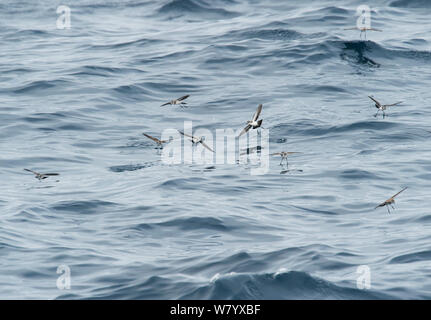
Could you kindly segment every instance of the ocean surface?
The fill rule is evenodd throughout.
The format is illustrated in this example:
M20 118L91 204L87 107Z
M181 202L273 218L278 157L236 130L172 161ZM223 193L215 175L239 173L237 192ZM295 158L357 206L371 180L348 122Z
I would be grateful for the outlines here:
M139 0L1 0L0 11L0 299L431 299L431 2L426 0L383 0L369 2L372 27L383 30L362 34L357 30L343 30L357 26L356 10L363 0L330 1L184 0L143 1ZM160 138L164 129L184 129L184 123L192 121L194 130L242 129L261 102L263 126L269 133L269 145L263 147L271 153L283 151L302 152L289 157L289 165L280 165L280 157L270 157L266 174L251 174L251 168L259 162L259 153L245 154L245 160L228 163L203 164L184 162L172 164L162 161L161 152L143 133ZM61 4L71 7L70 28L59 29L57 9ZM377 116L370 94L385 104L404 101ZM374 208L404 187L409 188L396 198L395 208ZM159 105L189 93L187 108ZM40 181L24 169L61 174Z

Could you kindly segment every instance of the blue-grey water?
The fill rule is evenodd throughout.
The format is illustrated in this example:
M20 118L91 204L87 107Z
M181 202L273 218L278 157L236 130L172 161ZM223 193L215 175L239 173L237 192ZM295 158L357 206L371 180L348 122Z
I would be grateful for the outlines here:
M384 31L367 32L365 41L358 30L343 30L356 26L356 9L363 0L330 1L180 0L147 1L137 0L2 0L0 4L0 221L0 299L431 299L431 67L431 1L422 0L383 0L370 2L372 26ZM246 162L210 165L164 163L153 142L142 135L143 131L159 138L165 128L183 129L184 121L193 121L194 128L214 130L221 128L242 129L259 103L263 103L263 127L269 131L270 152L289 151L302 152L289 158L288 170L279 165L280 158L271 157L267 174L252 175ZM57 29L58 5L71 7L71 28ZM189 93L188 108L160 107L163 102ZM385 103L404 102L377 116L369 94ZM396 198L395 210L374 207L405 187L409 188ZM64 265L70 270L70 288L59 285L58 267ZM61 173L40 182L23 169Z

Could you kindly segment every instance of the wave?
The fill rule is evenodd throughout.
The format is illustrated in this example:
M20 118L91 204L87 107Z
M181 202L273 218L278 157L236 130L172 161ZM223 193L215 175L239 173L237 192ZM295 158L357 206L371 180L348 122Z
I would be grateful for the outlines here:
M88 214L99 213L103 212L108 208L113 207L118 205L118 204L111 202L96 200L89 200L85 201L63 201L52 206L51 209L54 211L73 212L81 214Z
M119 173L131 171L135 171L147 168L153 167L156 164L153 162L148 162L144 164L135 164L123 165L113 166L109 167L109 170L113 172Z
M236 228L232 226L227 226L219 219L211 217L191 217L189 218L179 218L170 220L165 222L153 223L145 223L137 225L133 229L139 231L153 229L159 227L170 227L177 228L184 231L197 230L205 229L206 230L212 230L226 232L232 231Z
M230 32L228 36L236 38L243 40L244 39L249 39L272 40L294 40L299 39L305 37L305 35L297 31L290 29L277 28L265 29L260 28L260 29L251 28L244 30L239 30Z
M331 126L319 124L315 121L309 120L298 120L293 128L290 124L281 124L277 125L272 128L275 132L281 131L283 135L288 135L296 134L308 136L323 136L331 134L340 133L346 133L358 131L362 131L365 129L376 131L386 131L390 129L393 129L399 126L399 124L392 122L370 121L360 121L341 125Z
M410 8L431 8L431 2L428 0L395 0L390 3L389 6L393 7Z
M38 92L42 93L43 92L49 89L52 89L60 87L64 87L70 84L70 82L69 81L61 80L53 80L49 81L43 80L39 80L41 81L34 81L28 84L23 86L16 89L8 89L12 92L16 94L34 94Z
M120 68L103 66L89 65L88 66L84 66L80 67L75 71L69 74L71 75L79 77L80 76L90 76L111 77L117 75L132 73L142 73L143 71L133 68L123 68L125 67Z
M409 263L424 261L430 261L431 259L431 250L427 250L427 251L416 252L402 255L396 257L390 260L389 264Z
M314 299L391 299L394 297L387 295L372 291L338 286L332 283L316 277L314 277L305 272L290 271L283 273L249 274L236 274L223 276L209 284L201 287L188 294L184 295L179 299L208 299L225 300L236 299L240 300L255 299L268 300L301 299L305 300Z
M143 38L141 39L137 39L128 41L109 44L92 44L89 49L104 49L102 50L111 49L125 48L132 47L140 48L146 47L153 44L161 42L161 40L153 39L149 39Z
M53 34L44 30L32 29L28 29L24 30L21 30L15 31L8 33L2 37L5 40L20 40L27 39L25 40L37 38L42 38L46 39L48 37L53 35Z
M235 17L239 15L238 13L229 11L224 9L212 7L213 3L203 1L193 0L173 0L168 3L162 6L158 11L159 13L164 14L188 14L197 15L202 18L217 18L224 19L231 18Z

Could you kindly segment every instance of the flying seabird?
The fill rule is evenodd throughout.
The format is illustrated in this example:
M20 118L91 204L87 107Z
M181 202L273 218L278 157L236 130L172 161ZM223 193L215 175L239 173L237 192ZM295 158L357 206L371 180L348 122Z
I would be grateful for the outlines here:
M385 201L374 208L376 209L380 207L386 206L388 211L390 214L389 205L394 209L395 209L393 205L391 205L395 203L395 202L394 198L402 192L406 190L408 188L406 187L394 195L390 198Z
M177 99L171 100L171 101L161 105L162 108L162 106L171 105L181 105L179 106L184 107L187 103L182 100L188 99L187 98L191 95L186 95Z
M204 143L203 138L204 137L195 137L191 135L190 135L178 130L179 133L192 139L190 140L194 145L199 143L201 144L207 149L214 153L214 152L209 146Z
M378 110L376 114L375 113L375 117L377 117L379 111L382 111L383 113L383 117L385 117L385 111L387 108L388 107L394 106L402 103L402 101L396 102L398 103L390 104L383 105L373 97L372 96L368 96L369 98L375 102L375 106Z
M241 132L238 137L239 137L248 132L251 128L256 129L260 127L262 127L261 126L263 119L258 120L259 117L262 110L263 105L261 104L259 104L259 105L252 119L252 120L247 121L247 125Z
M36 178L40 181L49 177L50 176L57 176L60 174L56 173L43 173L45 174L39 173L38 172L28 169L24 169L24 170L32 173L35 175L35 179Z
M163 143L166 143L170 141L166 140L160 140L145 133L143 133L143 135L157 143L157 144L159 148L163 148Z

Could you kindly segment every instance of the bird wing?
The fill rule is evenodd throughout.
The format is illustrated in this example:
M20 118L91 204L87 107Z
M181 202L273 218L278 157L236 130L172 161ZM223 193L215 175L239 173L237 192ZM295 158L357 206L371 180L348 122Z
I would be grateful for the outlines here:
M24 170L32 173L36 175L39 175L39 173L32 170L28 169L25 168Z
M384 31L383 30L375 28L369 28L368 30L376 31L380 32Z
M407 187L406 187L394 195L390 198L387 200L390 200L394 198L401 193L407 189Z
M207 145L202 141L200 143L206 148L212 152L214 153L214 151Z
M384 106L386 107L395 106L400 104L404 101L399 101L399 102L392 104L388 104Z
M256 121L259 117L262 110L263 105L261 104L260 103L253 117L253 120L251 121Z
M60 174L56 173L45 173L41 175L45 176L57 176Z
M384 202L375 207L375 209L380 208L378 207L382 207L386 205L386 202Z
M374 101L377 105L381 107L380 101L379 103L375 98L371 97L373 96L368 96L370 99Z
M147 134L143 133L143 135L152 140L156 142L157 143L161 143L163 142L158 139Z
M344 28L344 30L357 30L359 29L355 27L353 28Z
M191 135L190 135L178 130L179 133L183 135L191 138L193 139L196 137L194 137Z
M177 99L178 101L182 101L188 98L190 95L186 95L184 96L183 96Z
M274 153L270 155L272 156L277 156L282 154L279 152L278 153Z
M161 107L172 104L172 101L165 103L160 106Z
M288 155L293 154L302 153L300 152L287 152Z
M247 125L241 132L238 137L239 137L248 132L252 126L251 125Z

